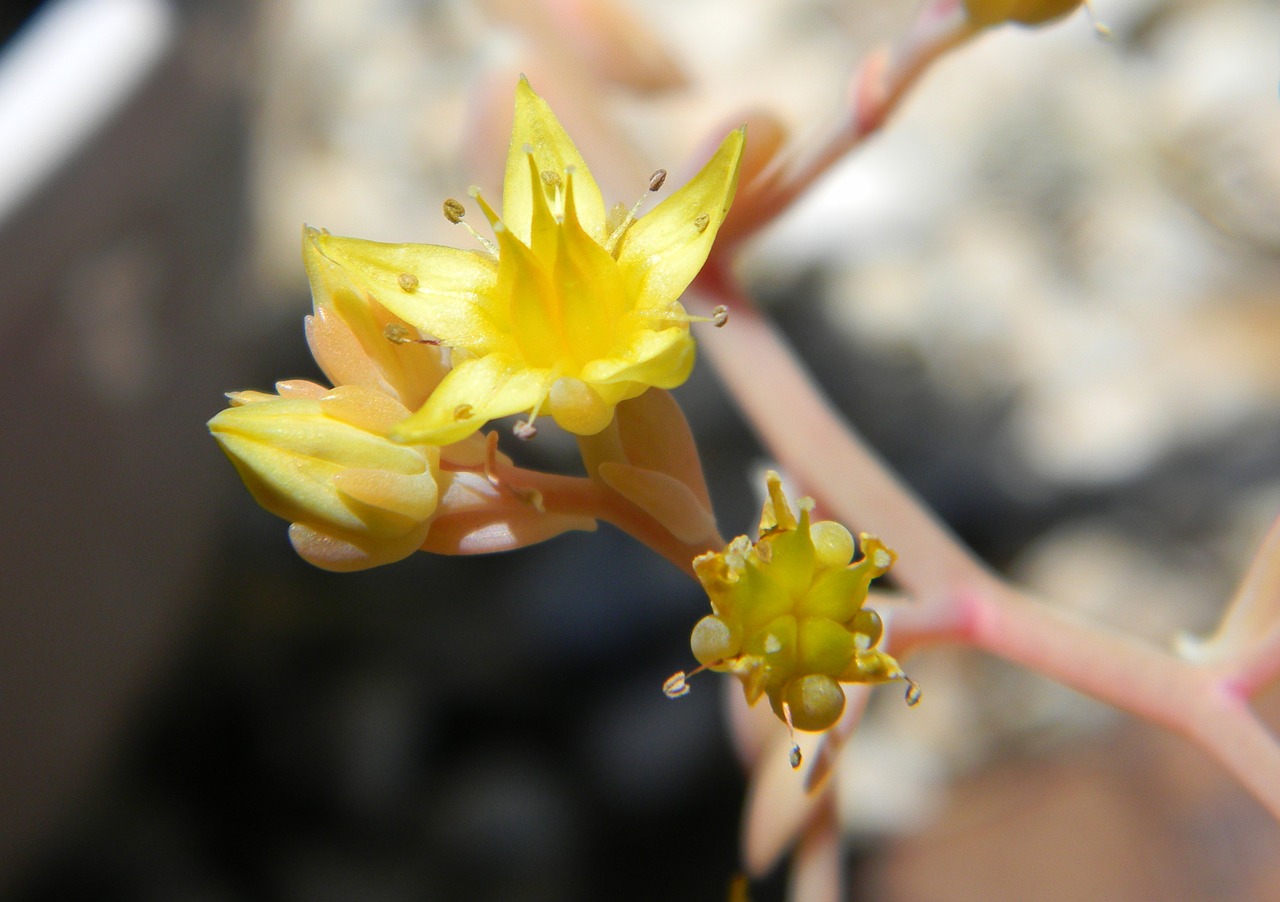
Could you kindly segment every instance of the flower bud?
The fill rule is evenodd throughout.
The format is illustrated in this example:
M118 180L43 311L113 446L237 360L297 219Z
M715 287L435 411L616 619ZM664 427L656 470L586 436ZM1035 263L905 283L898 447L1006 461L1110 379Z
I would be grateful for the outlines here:
M761 538L754 544L741 535L719 552L704 554L693 561L695 572L708 594L714 613L699 621L691 637L692 652L704 668L735 674L742 682L749 704L766 695L777 716L799 730L818 731L830 727L841 715L846 700L840 682L868 683L907 679L894 658L875 648L884 630L879 614L863 606L872 580L884 574L893 565L894 555L878 538L864 534L860 538L862 557L854 562L854 539L845 527L830 521L810 522L811 501L802 499L798 518L785 498L778 473L767 475L768 498L761 515Z
M1067 15L1083 4L1083 0L963 0L969 21L980 27L987 27L1009 22L1014 22L1026 25L1038 25Z
M363 386L345 385L328 391L317 385L305 391L292 382L284 396L250 392L231 394L232 407L216 415L207 425L260 505L291 523L290 539L301 557L324 569L346 572L401 560L422 546L438 503L439 450L430 447L392 442L387 436L393 425L408 416L407 408L388 395Z

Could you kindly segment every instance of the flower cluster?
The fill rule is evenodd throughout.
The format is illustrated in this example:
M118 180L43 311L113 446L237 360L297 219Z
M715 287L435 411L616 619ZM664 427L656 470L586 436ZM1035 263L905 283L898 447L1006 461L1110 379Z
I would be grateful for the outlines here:
M798 519L790 509L777 472L767 474L768 499L763 508L758 542L739 535L721 551L702 555L693 562L698 577L708 593L714 613L699 620L692 633L691 648L703 668L735 674L741 681L749 704L766 694L777 716L799 730L820 731L832 726L844 710L845 698L840 682L865 683L907 679L895 659L874 648L883 633L880 616L864 606L870 582L888 571L896 556L877 539L864 533L860 538L863 556L854 563L854 538L844 526L832 521L810 522L811 499L801 499Z
M594 436L612 423L617 406L650 390L673 388L688 378L695 350L680 296L704 263L734 195L744 139L743 129L732 131L698 174L645 216L620 204L607 212L601 193L574 145L543 99L522 78L516 90L514 124L505 175L502 217L473 189L472 196L492 227L497 244L476 234L480 247L472 251L429 245L389 245L305 229L303 251L316 309L307 322L307 341L334 389L303 382L279 383L276 395L240 391L208 425L261 505L291 522L290 537L301 556L326 569L353 570L398 560L421 548L449 553L504 550L544 539L568 529L594 528L592 511L547 511L536 491L513 491L494 475L499 464L510 464L479 431L487 422L512 414L527 414L517 433L529 437L540 414L579 436ZM463 204L449 199L443 212L455 224L465 217ZM658 191L666 177L660 171L648 185Z

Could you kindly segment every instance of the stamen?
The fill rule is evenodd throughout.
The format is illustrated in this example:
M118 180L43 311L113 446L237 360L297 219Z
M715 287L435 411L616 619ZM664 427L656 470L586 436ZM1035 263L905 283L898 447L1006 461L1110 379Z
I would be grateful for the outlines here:
M690 690L687 681L699 673L706 669L707 665L703 664L689 672L679 671L666 680L663 685L663 692L668 698L673 699L686 695Z
M640 209L644 204L646 196L642 195L626 213L621 213L622 205L618 203L609 215L609 222L614 223L604 243L605 249L611 254L615 253L619 241L625 232L636 219ZM655 192L661 189L665 182L668 172L664 169L657 169L650 177L647 187L648 192Z
M781 705L785 721L791 741L789 756L789 763L793 770L797 769L801 766L803 759L800 747L795 738L795 733L789 703L783 701Z
M563 181L559 173L552 170L542 170L540 173L540 178L544 186L553 190L561 188Z
M699 234L705 232L709 225L710 218L708 214L703 213L696 217L694 221L694 227Z
M669 307L665 316L660 317L661 321L692 324L697 323L709 323L717 328L721 328L729 321L729 311L726 305L717 305L712 311L712 316L693 315L688 313L677 303Z
M540 414L541 406L547 400L543 397L531 411L528 420L520 420L515 423L512 430L515 437L521 440L526 441L533 439L537 435L538 431L535 424L537 419ZM557 367L556 376L558 377L559 371Z
M498 436L496 430L485 433L486 446L483 471L487 480L494 488L507 491L523 503L531 507L541 515L546 512L543 494L536 488L515 486L504 480L497 473Z
M468 190L468 194L477 202L486 218L496 233L501 228L506 229L499 216L483 198L477 186L471 186ZM471 225L460 218L458 221L487 251L496 256L499 251L494 243L474 229ZM457 204L457 208L461 208L461 204Z
M443 203L443 214L448 221L453 224L457 224L461 222L465 216L465 208L460 202L453 198L448 198Z
M689 693L690 688L687 684L687 675L684 671L679 671L663 683L663 692L668 698L673 699L681 697Z
M457 406L453 412L453 417L455 421L460 421L470 419L473 415L473 409L472 405L463 403Z
M419 281L415 274L407 272L403 272L399 274L397 281L400 288L407 293L412 293L416 291L419 285Z
M907 706L914 706L920 702L922 694L920 686L904 674L902 678L906 681L907 685L904 695Z
M392 322L385 326L383 332L385 338L389 341L396 344L405 344L412 343L439 346L442 342L438 339L427 339L415 336L410 329L402 324Z

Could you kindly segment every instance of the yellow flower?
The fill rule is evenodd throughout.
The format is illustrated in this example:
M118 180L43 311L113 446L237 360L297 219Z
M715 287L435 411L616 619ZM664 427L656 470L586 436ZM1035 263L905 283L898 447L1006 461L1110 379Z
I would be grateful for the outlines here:
M686 380L695 358L688 317L678 299L705 261L733 197L745 134L734 130L694 179L640 219L621 205L607 215L603 198L584 161L546 103L522 79L517 87L514 125L505 174L502 218L474 189L472 194L495 231L496 249L468 251L429 245L390 245L311 232L313 246L391 313L452 350L452 368L420 409L391 432L395 440L443 445L463 439L492 419L512 414L550 415L566 430L583 436L600 432L611 420L615 405L652 387L673 388ZM463 216L460 203L448 201L445 214L456 222Z
M233 406L217 414L207 424L258 503L271 512L291 522L289 537L300 556L317 566L334 571L358 570L403 559L422 546L437 508L440 449L431 446L401 444L388 439L388 431L408 413L392 396L364 386L346 385L331 390L309 382L280 382L278 395L244 391L230 394Z
M713 613L695 625L690 646L703 667L739 676L750 704L767 695L776 714L799 730L820 731L832 725L841 715L846 700L840 682L878 682L906 678L894 658L874 648L883 631L879 615L863 606L870 582L888 570L896 557L876 537L861 535L863 557L851 564L855 541L846 527L831 521L809 522L810 501L802 498L798 520L789 508L777 473L767 474L769 497L762 514L761 537L754 545L744 535L733 540L723 551L701 555L694 562L695 571L710 597Z

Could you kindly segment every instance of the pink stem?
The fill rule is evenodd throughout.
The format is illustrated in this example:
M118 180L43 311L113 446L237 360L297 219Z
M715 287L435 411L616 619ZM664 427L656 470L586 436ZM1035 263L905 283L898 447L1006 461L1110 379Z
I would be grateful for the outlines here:
M701 344L766 446L792 476L844 522L871 526L900 554L893 576L917 601L894 611L890 626L891 652L900 653L929 642L954 642L978 647L1190 738L1211 754L1280 820L1280 747L1244 703L1244 697L1226 676L1022 595L1008 586L982 565L853 432L804 370L797 356L716 266L706 268L698 283L709 304L726 303L732 312L727 334L707 336Z

